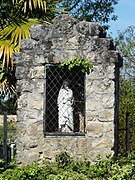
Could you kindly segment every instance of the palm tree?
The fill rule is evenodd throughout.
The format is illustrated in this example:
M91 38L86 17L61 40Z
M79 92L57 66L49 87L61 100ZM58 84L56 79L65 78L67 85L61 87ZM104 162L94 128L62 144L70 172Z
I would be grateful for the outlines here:
M52 19L50 18L54 18L56 11L56 3L60 2L60 0L2 0L2 2L0 6L0 9L3 8L3 14L0 13L0 16L3 17L3 20L0 27L0 61L1 65L0 70L1 94L3 99L3 93L5 96L10 92L11 96L13 93L16 94L15 85L15 68L13 64L12 57L13 52L18 52L20 49L20 44L21 40L26 38L30 38L30 26L36 24L43 23L50 23Z

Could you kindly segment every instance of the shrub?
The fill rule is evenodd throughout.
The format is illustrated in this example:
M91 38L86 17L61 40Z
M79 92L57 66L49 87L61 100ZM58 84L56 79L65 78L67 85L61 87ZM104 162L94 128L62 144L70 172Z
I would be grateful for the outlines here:
M70 156L66 153L68 152L62 152L58 154L57 154L55 158L56 161L58 165L58 167L62 167L62 168L71 164L72 160Z
M54 162L46 162L45 161L41 168L37 163L34 163L26 167L17 167L13 169L9 169L3 172L0 176L0 180L53 180L90 180L88 179L95 180L134 180L135 178L135 153L131 153L128 158L117 158L119 159L110 158L106 160L98 159L97 160L94 165L93 163L92 165L89 161L76 161L71 158L66 152L56 155L56 161Z
M63 172L57 175L50 174L47 178L47 180L89 180L86 175L85 175L81 173L66 171L64 172Z
M0 159L0 173L4 171L4 160L2 159Z

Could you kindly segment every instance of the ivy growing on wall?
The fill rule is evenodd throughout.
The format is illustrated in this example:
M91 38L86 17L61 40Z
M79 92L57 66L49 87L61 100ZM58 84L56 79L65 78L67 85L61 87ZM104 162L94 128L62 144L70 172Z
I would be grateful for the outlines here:
M74 59L70 60L69 59L65 62L58 65L60 68L66 68L71 71L73 68L78 67L82 69L80 70L84 73L87 72L88 73L91 71L89 70L93 68L93 66L87 59L81 58L78 56L77 55Z

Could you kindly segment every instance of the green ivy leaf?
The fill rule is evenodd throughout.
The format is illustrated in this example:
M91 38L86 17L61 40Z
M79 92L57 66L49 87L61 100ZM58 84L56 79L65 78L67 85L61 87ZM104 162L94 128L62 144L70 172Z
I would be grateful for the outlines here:
M74 59L70 60L69 59L65 62L61 64L58 65L58 67L62 68L67 67L68 70L71 70L75 67L80 67L82 72L85 73L85 72L89 73L90 71L89 70L93 68L93 65L90 63L89 62L87 59L81 59L80 57L76 56Z

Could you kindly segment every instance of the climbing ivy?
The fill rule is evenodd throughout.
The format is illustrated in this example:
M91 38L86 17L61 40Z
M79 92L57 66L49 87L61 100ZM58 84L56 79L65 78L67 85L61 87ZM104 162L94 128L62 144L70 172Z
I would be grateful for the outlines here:
M85 72L89 73L91 71L89 70L93 68L93 66L87 59L81 58L78 56L77 55L74 59L70 60L69 59L65 62L58 65L60 68L66 68L71 71L72 69L76 67L80 67L82 72L85 73Z

